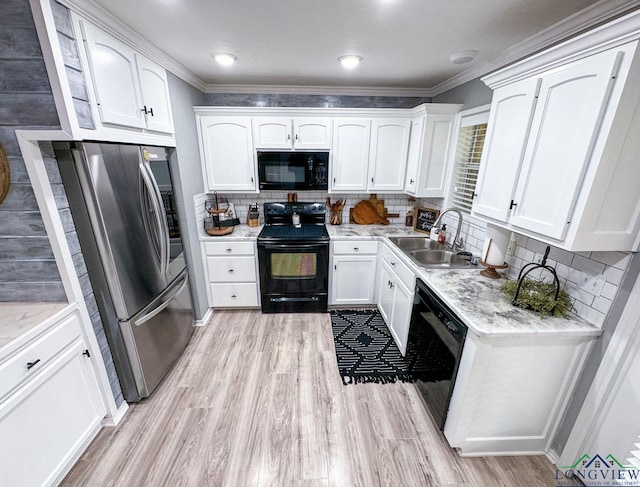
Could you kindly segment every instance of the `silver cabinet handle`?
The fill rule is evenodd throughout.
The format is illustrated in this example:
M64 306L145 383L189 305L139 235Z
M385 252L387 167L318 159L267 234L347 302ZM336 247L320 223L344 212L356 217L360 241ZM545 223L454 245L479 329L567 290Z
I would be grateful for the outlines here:
M359 248L357 247L352 248L355 249L353 250L357 252L358 250L359 252Z
M236 294L232 294L234 295L230 295L232 296L230 297L234 299L237 298Z
M232 252L232 248L227 248L226 251L228 252Z
M234 271L234 269L229 269L228 271L229 273L233 273Z

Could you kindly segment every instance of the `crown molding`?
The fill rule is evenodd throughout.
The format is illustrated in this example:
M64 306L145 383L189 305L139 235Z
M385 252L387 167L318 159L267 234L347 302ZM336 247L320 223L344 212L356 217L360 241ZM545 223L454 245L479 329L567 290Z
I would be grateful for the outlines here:
M207 84L188 69L163 51L158 48L143 37L126 24L92 0L55 0L102 29L128 46L134 49L183 80L201 91L205 91Z
M602 0L566 18L544 30L505 50L496 56L485 62L474 66L432 87L430 91L436 96L520 60L584 32L624 14L640 8L640 0Z
M309 95L376 96L423 97L432 97L433 95L431 90L427 88L387 87L332 86L326 85L307 86L295 85L260 85L238 84L217 84L213 83L206 86L205 93L261 94L286 94Z

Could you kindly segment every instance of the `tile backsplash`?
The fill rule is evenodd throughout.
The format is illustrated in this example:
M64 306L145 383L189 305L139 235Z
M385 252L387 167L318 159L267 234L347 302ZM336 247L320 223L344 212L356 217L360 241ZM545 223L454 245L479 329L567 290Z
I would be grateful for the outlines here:
M552 246L546 263L556 270L562 289L568 293L572 300L575 313L595 325L602 326L630 262L630 252L571 252ZM506 260L510 267L506 271L509 278L516 279L523 266L531 262L540 263L548 245L533 238L514 233ZM486 224L476 219L470 218L463 222L461 233L465 249L476 255L481 255L486 233ZM442 219L449 229L448 238L452 241L457 223L457 214L448 214ZM419 199L420 206L442 209L443 199Z

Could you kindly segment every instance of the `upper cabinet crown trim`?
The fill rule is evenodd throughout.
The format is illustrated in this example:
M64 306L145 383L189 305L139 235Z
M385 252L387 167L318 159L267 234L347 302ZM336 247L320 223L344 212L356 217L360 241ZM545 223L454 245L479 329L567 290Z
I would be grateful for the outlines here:
M483 77L482 81L493 89L518 81L564 65L570 62L605 51L632 41L640 39L640 9L545 50L528 58L494 72Z

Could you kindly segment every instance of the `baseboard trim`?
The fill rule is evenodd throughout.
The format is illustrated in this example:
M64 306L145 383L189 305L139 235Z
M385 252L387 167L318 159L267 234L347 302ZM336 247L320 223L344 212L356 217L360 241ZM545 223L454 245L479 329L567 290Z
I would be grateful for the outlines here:
M193 326L197 327L201 327L206 326L206 325L210 320L213 314L213 308L208 308L208 309L204 316L199 320L194 320L193 325Z
M116 413L115 416L107 416L103 419L102 424L103 427L116 427L122 420L126 414L129 408L128 404L126 401L121 404Z

